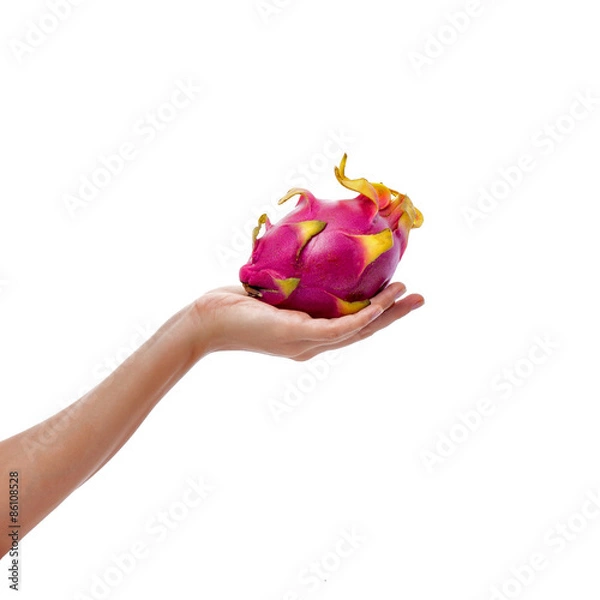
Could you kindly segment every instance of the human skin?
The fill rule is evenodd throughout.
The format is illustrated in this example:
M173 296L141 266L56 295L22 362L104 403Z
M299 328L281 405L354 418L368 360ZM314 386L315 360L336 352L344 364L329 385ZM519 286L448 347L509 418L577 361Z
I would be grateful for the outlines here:
M243 350L285 357L299 361L307 360L325 351L341 348L370 336L422 305L424 298L416 293L399 300L405 292L404 284L393 283L371 300L371 305L355 314L333 319L314 319L304 313L275 308L248 296L240 287L226 287L209 292L174 315L145 343L100 384L68 407L37 425L0 442L0 472L7 478L9 472L18 471L20 481L19 498L20 540L77 488L104 466L127 441L162 397L203 357L211 353L226 350ZM9 526L8 494L0 494L0 523L4 532ZM0 558L10 550L11 537L3 535L0 539Z

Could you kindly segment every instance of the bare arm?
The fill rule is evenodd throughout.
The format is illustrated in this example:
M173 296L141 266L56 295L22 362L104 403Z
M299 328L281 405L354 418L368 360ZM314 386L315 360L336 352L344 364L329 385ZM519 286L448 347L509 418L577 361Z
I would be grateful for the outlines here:
M414 295L395 302L404 291L403 284L393 284L373 300L372 305L354 315L331 320L313 319L302 313L276 309L247 296L238 288L224 288L207 294L172 317L142 346L97 387L65 409L39 424L0 443L0 470L7 478L9 472L18 471L20 483L20 538L30 531L70 494L106 464L131 436L158 402L201 357L211 352L230 349L255 351L305 360L323 351L341 347L369 336L403 316L422 303L422 296ZM8 525L8 494L0 494L0 524ZM0 537L0 557L10 550L11 538L4 535Z
M19 471L20 489L21 538L31 530L72 492L106 463L129 438L164 394L187 372L199 357L190 334L192 313L188 307L173 317L111 375L78 401L41 423L0 443L0 462L3 472ZM0 537L0 557L7 551L11 540L4 535ZM2 522L8 513L6 493L0 499Z

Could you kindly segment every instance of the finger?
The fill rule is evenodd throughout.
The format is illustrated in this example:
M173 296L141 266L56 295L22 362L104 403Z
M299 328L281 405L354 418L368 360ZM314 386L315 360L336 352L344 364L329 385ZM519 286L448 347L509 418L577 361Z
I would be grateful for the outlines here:
M424 298L418 294L413 294L395 304L387 310L377 319L350 337L342 340L334 344L323 345L317 348L311 349L314 355L330 350L338 349L366 339L417 309L424 304Z
M294 358L297 360L306 360L326 351L342 348L356 342L366 339L382 329L417 309L424 304L424 298L418 294L413 294L396 303L368 325L350 336L332 343L328 343L313 347L303 352Z
M380 318L384 311L394 305L395 300L404 294L406 290L405 285L399 282L388 286L371 300L370 306L353 315L332 319L317 319L308 324L312 331L312 336L307 338L309 341L320 342L328 345L340 343L344 340L353 336L373 322Z
M382 330L424 304L424 298L418 294L412 294L395 303L392 307L385 311L378 319L367 326L357 334L359 339L366 339L378 331Z
M352 335L362 329L381 316L384 311L394 304L395 300L406 291L404 284L398 282L388 286L371 300L371 304L367 307L354 314L331 319L311 319L304 322L299 326L301 330L297 332L300 339L311 341L331 344L336 343Z

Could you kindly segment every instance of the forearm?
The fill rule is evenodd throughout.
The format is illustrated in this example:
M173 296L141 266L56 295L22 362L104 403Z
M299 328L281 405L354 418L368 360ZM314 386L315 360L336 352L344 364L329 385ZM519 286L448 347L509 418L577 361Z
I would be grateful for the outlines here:
M197 340L198 319L192 305L175 315L113 373L95 388L72 405L41 423L0 443L0 462L3 474L13 471L20 471L20 482L22 524L20 535L24 535L34 527L73 491L102 467L130 437L157 403L202 356L202 350ZM8 512L7 497L0 499L0 522L5 522ZM7 540L0 538L0 557L8 550Z
M307 360L325 351L334 350L366 338L424 304L422 296L412 295L396 302L405 292L404 284L395 283L388 286L371 300L371 305L354 314L335 319L314 319L304 313L276 308L247 295L240 286L225 287L208 293L170 319L157 333L105 380L82 398L56 415L22 433L0 443L0 477L8 477L8 472L19 472L19 499L20 537L34 527L73 491L102 467L130 437L156 404L204 354L226 350L244 350L286 357L296 360ZM0 528L9 522L8 493L0 493ZM0 557L8 550L10 536L0 536Z

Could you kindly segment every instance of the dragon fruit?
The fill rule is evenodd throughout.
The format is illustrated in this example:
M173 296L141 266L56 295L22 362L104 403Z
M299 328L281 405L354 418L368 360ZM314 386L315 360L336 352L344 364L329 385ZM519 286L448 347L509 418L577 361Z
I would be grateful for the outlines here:
M320 201L307 189L293 188L279 201L280 205L296 195L300 196L295 209L274 225L269 220L266 214L261 215L252 236L253 248L249 262L240 269L240 279L247 293L269 304L282 308L303 311L314 317L332 318L357 312L371 303L370 299L385 287L391 279L406 248L410 229L422 226L423 218L421 212L414 207L409 197L393 190L380 183L372 183L363 178L352 180L344 176L347 156L345 153L339 167L335 167L335 175L341 185L360 194L351 200ZM258 237L264 224L265 233Z

